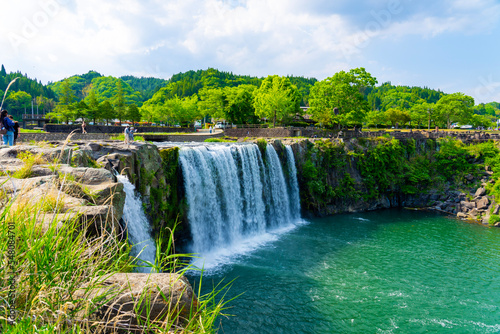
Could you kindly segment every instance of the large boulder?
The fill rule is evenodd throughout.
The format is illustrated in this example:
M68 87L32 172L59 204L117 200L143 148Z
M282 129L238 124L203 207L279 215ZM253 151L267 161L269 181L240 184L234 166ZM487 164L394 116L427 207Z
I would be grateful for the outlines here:
M490 203L489 199L486 197L480 197L476 199L476 208L479 210L486 210L488 207Z
M197 299L187 279L183 276L177 274L159 273L150 274L140 273L117 273L100 282L91 282L75 292L72 297L84 305L98 305L98 309L88 308L92 310L90 314L82 312L78 316L100 324L110 332L142 332L141 324L148 320L154 322L159 326L165 326L168 322L178 326L188 321L190 317L197 309Z
M114 175L110 171L103 168L95 168L79 167L75 168L68 166L62 166L59 171L61 175L68 174L75 178L76 181L84 184L88 184L93 185L105 183L115 183L116 179Z
M486 189L483 187L481 187L477 189L475 193L474 197L480 197L485 195L486 193Z

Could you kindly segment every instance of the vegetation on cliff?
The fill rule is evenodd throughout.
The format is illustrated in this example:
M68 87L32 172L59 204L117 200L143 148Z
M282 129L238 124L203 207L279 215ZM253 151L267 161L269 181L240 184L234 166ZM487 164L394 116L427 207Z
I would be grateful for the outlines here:
M468 190L473 193L478 185L474 180L480 178L487 168L493 171L488 188L489 194L498 200L500 196L500 174L499 145L492 141L468 145L454 139L448 139L417 141L413 139L399 140L387 137L373 139L359 138L347 143L330 140L318 140L313 143L308 142L302 162L298 163L302 194L301 198L303 208L313 212L329 212L326 208L339 211L349 211L349 206L357 205L361 202L377 202L385 199L399 201L398 198L417 197L422 194L428 194L434 191Z

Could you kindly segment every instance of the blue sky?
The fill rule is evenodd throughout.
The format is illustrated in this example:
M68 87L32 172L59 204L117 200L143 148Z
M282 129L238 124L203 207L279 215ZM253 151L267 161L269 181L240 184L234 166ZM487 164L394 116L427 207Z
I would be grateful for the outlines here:
M104 75L120 76L125 75L150 76L168 79L172 74L211 67L241 75L264 76L273 74L312 77L321 80L339 71L364 66L380 83L390 81L394 84L425 86L449 93L460 92L473 96L477 102L500 101L500 69L498 60L500 48L500 2L492 0L423 1L411 0L184 0L21 0L1 2L0 10L3 14L0 23L0 60L8 71L21 71L46 83L94 70Z

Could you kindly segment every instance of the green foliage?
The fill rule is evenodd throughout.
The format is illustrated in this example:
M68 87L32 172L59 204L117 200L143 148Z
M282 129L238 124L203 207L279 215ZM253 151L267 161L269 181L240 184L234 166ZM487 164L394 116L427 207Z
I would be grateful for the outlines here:
M450 139L443 139L438 142L439 147L439 151L434 154L436 170L447 179L450 180L456 177L460 178L469 173L474 172L475 167L470 160L472 156L467 147L461 141Z
M441 121L446 123L448 129L451 127L451 123L456 122L460 123L465 124L472 120L474 102L473 98L462 93L455 93L443 96L436 104L438 113L438 117L442 120Z
M66 88L64 88L65 82L67 82L72 90L75 92L75 97L77 101L83 100L88 92L89 87L93 79L100 77L102 75L94 71L89 71L88 73L81 75L75 75L61 81L49 84L49 87L53 89L59 100L63 93Z
M265 157L265 153L267 149L267 145L268 145L266 140L261 138L262 139L258 139L256 143L261 153L262 157Z
M132 76L123 76L119 78L131 86L134 90L140 92L144 101L150 99L156 91L168 84L168 80L150 77L140 77L140 78Z
M421 99L430 104L436 103L445 94L439 90L434 90L426 87L394 86L390 82L386 82L377 87L367 88L364 92L367 100L372 110L379 110L384 111L388 108L396 106L402 107L400 102L396 100L396 105L393 103L387 103L391 100L394 101L394 99L385 98L394 94L410 94L402 96L411 96L410 100L415 99Z
M9 110L9 114L12 114L16 120L20 120L26 109L31 109L31 99L36 98L36 102L34 106L35 110L39 109L39 112L49 112L53 109L56 96L53 90L48 86L44 85L36 79L29 78L26 74L22 74L20 71L8 73L7 72L2 64L0 74L0 92L2 96L10 82L16 78L19 78L10 87L3 105L3 108Z
M385 113L385 118L390 122L392 126L396 126L398 123L400 126L404 126L407 123L411 121L410 113L408 111L394 108L389 108Z
M46 163L41 154L37 154L35 155L28 151L20 152L17 156L18 160L19 159L24 163L22 167L17 170L12 176L15 178L23 179L31 177L33 165Z
M363 97L363 91L368 87L373 87L378 81L362 68L356 68L349 71L350 72L341 71L330 77L322 81L315 83L311 90L310 97L310 103L313 119L328 127L341 126L345 126L363 121L369 109L368 101Z
M288 77L273 76L269 76L264 80L259 88L255 92L254 105L255 109L255 113L258 117L263 118L272 119L274 127L278 121L278 123L282 123L288 119L293 118L295 114L300 111L300 103L301 97L296 86L292 85Z
M125 140L125 136L123 133L121 134L110 136L110 140L118 140L123 141ZM134 141L139 141L143 142L145 141L144 137L143 137L139 135L134 135Z
M113 102L112 103L115 108L121 104L126 105L134 103L139 106L142 105L142 98L139 92L133 90L131 86L122 80L111 76L104 77L95 77L92 81L90 90L94 90L97 100L101 103L105 101Z
M177 230L182 229L182 225L180 221L184 216L186 208L186 204L184 200L181 201L178 193L180 168L178 159L179 155L179 147L172 147L174 148L162 149L159 151L162 161L162 168L164 179L159 179L160 185L159 189L151 188L151 193L150 202L153 209L157 214L151 216L155 236L174 228L179 223ZM162 251L167 252L163 248Z
M500 222L500 216L498 215L491 214L489 218L488 223L490 226L494 226L496 223Z
M368 190L367 198L377 198L379 194L394 191L395 186L401 177L403 172L402 157L405 157L405 150L399 140L393 139L377 145L360 157L358 165L360 172L363 177L363 181Z
M222 138L207 138L207 139L203 141L206 142L234 142L234 140L230 140Z

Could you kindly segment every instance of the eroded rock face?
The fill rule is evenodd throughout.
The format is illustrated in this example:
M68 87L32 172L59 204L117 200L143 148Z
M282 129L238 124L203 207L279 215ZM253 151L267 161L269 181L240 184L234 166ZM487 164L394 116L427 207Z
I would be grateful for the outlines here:
M141 324L148 319L155 322L160 326L164 325L169 322L179 325L185 323L197 309L197 300L189 283L186 278L177 274L158 273L154 274L136 273L119 273L111 276L98 284L93 283L83 286L73 295L73 299L83 303L87 303L101 305L98 310L89 314L80 314L80 316L106 325L107 330L112 332L119 331L141 332ZM100 302L101 298L105 298L106 302Z
M0 199L3 203L12 200L9 210L13 214L18 210L31 210L38 213L37 217L44 230L52 224L61 224L65 223L90 226L94 234L100 235L100 230L105 229L113 233L121 233L119 222L123 214L123 208L125 197L123 186L110 171L103 168L79 167L59 163L63 160L71 161L73 149L63 144L64 147L47 148L25 145L0 148L0 157L9 168L4 168L4 173L12 173L27 166L20 157L27 152L36 157L36 163L29 168L30 173L23 175L27 178L21 179L5 176L0 177L2 195Z

